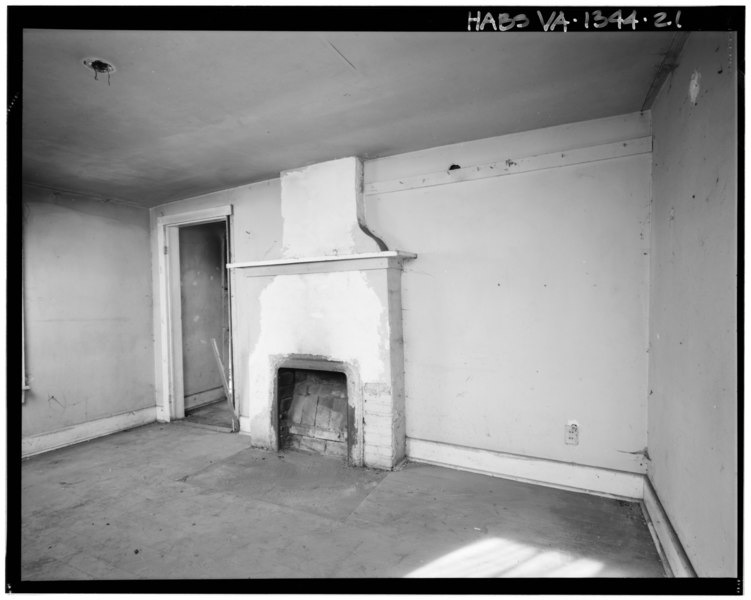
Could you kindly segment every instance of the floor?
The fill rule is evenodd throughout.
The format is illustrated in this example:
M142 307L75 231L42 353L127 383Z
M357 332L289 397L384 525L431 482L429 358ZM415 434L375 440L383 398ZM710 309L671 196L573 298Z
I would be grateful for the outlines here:
M192 424L206 426L217 431L230 432L232 427L232 412L225 398L201 407L187 411L186 416L184 420L186 424Z
M394 473L349 467L340 459L290 451L280 454L250 449L248 437L174 423L156 423L27 459L22 466L22 581L100 579L189 579L417 577L664 577L664 571L638 504L421 464L409 464Z

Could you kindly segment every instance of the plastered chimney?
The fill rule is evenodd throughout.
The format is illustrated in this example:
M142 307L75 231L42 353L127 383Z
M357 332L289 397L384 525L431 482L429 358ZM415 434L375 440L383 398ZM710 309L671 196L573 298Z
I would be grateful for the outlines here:
M348 157L281 172L281 203L283 223L283 257L288 258L301 258L315 256L346 255L387 250L386 246L365 228L362 192L362 163L357 157Z

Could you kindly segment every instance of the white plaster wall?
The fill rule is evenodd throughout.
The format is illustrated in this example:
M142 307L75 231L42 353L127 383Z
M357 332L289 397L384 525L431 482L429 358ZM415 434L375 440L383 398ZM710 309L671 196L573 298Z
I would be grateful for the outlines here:
M149 275L149 216L146 210L25 186L23 201L25 340L27 380L30 386L22 412L22 436L52 432L65 427L154 406L154 385L151 282Z
M270 180L208 194L158 206L150 209L152 234L156 232L157 217L175 215L187 212L229 205L233 205L234 209L231 237L235 261L266 260L281 257L282 235L282 224L280 198L280 179ZM152 251L156 251L156 235L152 240Z
M407 437L635 472L644 472L642 451L646 445L648 262L651 160L648 154L541 171L365 197L368 226L391 247L416 252L419 257L405 266L403 288ZM457 145L365 162L365 184L440 171L454 163L465 166L623 140L649 135L649 117L631 115ZM564 445L564 428L569 418L580 422L580 445Z
M283 172L281 177L283 232L283 252L286 257L305 257L325 255L334 253L349 254L354 251L355 242L354 235L357 228L357 187L359 183L355 167L357 163L354 157Z
M654 104L653 230L649 420L650 479L697 573L706 577L734 577L737 573L737 266L737 77L734 33L691 33L678 64Z
M362 164L357 157L348 157L281 172L281 196L283 227L283 253L285 257L296 258L378 251L376 243L364 234L357 223L362 195Z

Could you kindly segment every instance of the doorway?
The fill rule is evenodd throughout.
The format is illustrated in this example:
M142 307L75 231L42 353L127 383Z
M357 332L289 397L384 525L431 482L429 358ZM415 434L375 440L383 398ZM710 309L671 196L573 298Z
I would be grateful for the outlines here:
M157 237L159 263L160 317L159 359L161 364L161 384L158 388L157 417L159 421L183 420L186 424L203 424L210 428L231 431L239 431L233 391L233 353L232 336L231 281L225 266L232 258L231 219L232 205L158 217Z
M227 239L226 222L214 222L180 227L179 234L180 294L182 341L183 400L186 422L221 427L232 428L232 416L227 399L226 366L229 362L229 343L230 337L228 285L225 266L227 262Z

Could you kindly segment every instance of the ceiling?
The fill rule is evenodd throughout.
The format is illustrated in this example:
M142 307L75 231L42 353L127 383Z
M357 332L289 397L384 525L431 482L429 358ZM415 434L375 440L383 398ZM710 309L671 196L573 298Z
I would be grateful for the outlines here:
M332 33L288 32L25 30L23 36L23 182L150 206L276 177L281 170L351 155L369 158L640 110L674 34L661 32L474 35L463 33L372 32ZM82 60L93 57L111 62L116 68L110 79L85 67Z

